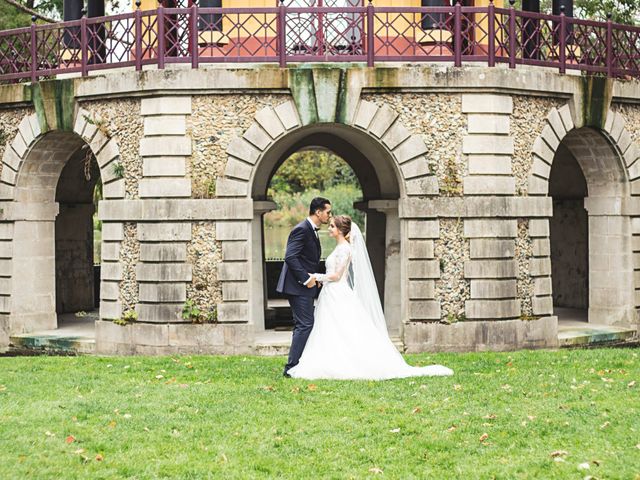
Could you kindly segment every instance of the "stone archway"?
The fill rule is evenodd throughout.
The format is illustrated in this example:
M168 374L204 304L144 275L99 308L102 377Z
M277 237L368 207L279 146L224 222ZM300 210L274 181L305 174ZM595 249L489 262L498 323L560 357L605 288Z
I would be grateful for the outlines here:
M403 224L398 210L399 200L410 196L438 195L437 179L431 174L426 156L427 149L420 135L412 135L398 120L398 114L387 106L380 107L368 101L359 101L351 118L344 122L309 122L304 126L294 101L288 101L274 107L266 107L256 114L255 121L241 137L232 141L227 150L228 160L223 177L218 179L216 191L218 196L252 198L254 205L254 216L251 222L217 222L217 238L222 242L223 260L219 270L224 302L219 307L219 316L225 321L248 319L257 333L264 329L264 291L262 237L262 215L274 207L266 198L266 190L271 177L280 163L292 153L307 146L322 146L330 148L352 166L362 185L365 201L358 207L366 210L369 216L368 231L377 231L377 235L369 234L371 254L380 279L384 279L384 303L390 334L398 337L402 336L402 319L406 318L408 293L403 278L406 268L401 257Z
M8 210L3 227L11 230L11 255L6 260L7 266L3 283L7 297L6 313L9 319L9 333L27 333L37 330L57 329L56 296L56 245L55 222L60 210L56 193L63 170L71 158L78 157L83 146L89 148L98 165L99 173L103 183L103 198L108 199L122 198L124 194L124 180L118 177L117 170L113 168L120 154L116 143L101 131L98 119L81 108L77 113L73 131L43 131L36 114L24 118L20 125L19 132L3 156L0 190L0 199Z
M625 128L624 117L609 110L603 130L590 127L577 127L568 105L559 109L553 109L547 118L547 124L534 145L534 160L529 185L529 195L556 195L556 199L573 201L572 224L566 233L572 230L574 237L580 229L587 238L574 239L577 248L585 250L586 277L576 279L575 286L552 294L551 284L558 285L562 278L551 279L552 271L558 276L562 270L549 265L545 276L536 279L536 293L551 301L587 307L589 323L629 325L637 322L632 251L631 192L634 188L632 170L636 167L637 153ZM550 235L549 220L539 226L544 234L538 241L538 254L556 261L561 261L562 245L551 242L562 242L562 220L558 218L566 206L556 201L554 216ZM579 185L581 179L562 179L558 169L564 169L567 175L583 175L584 186ZM580 227L580 209L576 206L582 197L585 213ZM566 182L560 186L550 183L550 179ZM586 298L566 299L567 295ZM564 191L562 195L557 194L559 189Z

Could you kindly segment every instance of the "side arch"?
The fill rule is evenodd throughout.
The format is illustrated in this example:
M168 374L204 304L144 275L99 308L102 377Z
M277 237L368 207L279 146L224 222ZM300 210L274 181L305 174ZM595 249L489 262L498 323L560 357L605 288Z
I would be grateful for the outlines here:
M57 329L55 270L55 232L54 225L59 209L56 199L56 189L63 169L71 158L85 154L83 147L95 157L103 184L103 199L124 199L124 179L120 177L116 166L119 160L119 149L116 141L102 127L101 119L85 109L77 109L73 131L44 131L36 114L27 116L20 122L18 132L4 152L0 177L0 203L4 213L0 222L0 228L6 233L0 241L3 254L0 290L0 315L4 316L8 333L26 333L37 330Z
M575 169L579 168L586 182L586 196L584 200L584 233L574 238L584 238L587 247L585 287L587 292L588 319L591 323L628 325L637 323L637 290L640 286L634 276L634 256L632 242L632 218L637 200L631 196L640 191L640 166L638 150L625 126L625 118L620 114L609 109L603 128L579 127L580 123L572 116L569 105L550 111L542 132L533 145L533 161L528 182L530 196L551 196L551 172L555 161L570 154ZM549 219L530 220L530 231L535 231L534 256L531 263L535 286L534 313L536 304L552 311L554 299L552 281L561 281L561 277L553 278L556 273L552 263L554 247L551 241L552 226ZM556 179L564 178L556 173Z

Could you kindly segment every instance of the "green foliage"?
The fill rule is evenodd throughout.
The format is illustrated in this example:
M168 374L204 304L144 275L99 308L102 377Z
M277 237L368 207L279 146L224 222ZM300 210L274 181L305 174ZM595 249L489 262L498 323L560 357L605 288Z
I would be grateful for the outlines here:
M182 313L182 319L190 321L193 323L216 323L218 318L217 314L217 310L215 307L209 311L205 311L198 307L194 301L190 299L188 299L183 306Z
M607 19L607 15L611 13L613 22L635 25L640 20L638 14L640 10L640 0L575 0L574 5L574 16L578 18L599 20L603 21ZM541 12L549 14L552 12L552 0L541 0ZM522 9L522 0L517 0L515 4L515 9ZM508 1L505 1L505 7L509 6Z
M1 0L0 1L0 30L5 30L29 26L31 23L31 19L29 14L21 12L13 6Z
M208 199L215 198L216 194L216 182L215 178L196 178L193 187L193 194L194 198L204 199Z
M456 163L453 159L449 159L445 166L445 174L440 183L440 193L444 196L461 196L463 192L463 186L461 177L458 171L458 167Z
M385 381L312 381L282 378L283 357L223 356L115 357L0 357L0 417L3 423L0 438L0 479L122 479L126 478L219 479L479 479L582 479L588 476L601 479L634 479L640 472L640 403L638 399L640 372L638 349L613 349L423 354L406 356L410 365L446 364L456 372L453 377L400 379ZM581 463L589 463L589 470L579 470Z
M343 184L358 185L356 175L348 164L341 158L331 152L324 150L305 150L293 154L279 167L270 184L269 195L273 197L277 192L296 193L301 193L311 190L325 191L333 186Z
M117 178L123 178L125 173L125 168L123 164L119 162L114 162L113 167L112 165L113 173Z
M138 315L136 311L132 309L128 310L127 309L119 319L115 319L114 318L113 323L117 325L124 326L130 323L134 322L138 319Z
M353 202L362 198L362 192L358 186L346 184L332 186L322 191L314 189L300 193L275 192L272 198L278 207L273 211L265 215L265 227L270 228L276 226L288 226L292 227L305 218L308 214L309 205L312 199L317 196L323 196L327 198L331 201L334 215L342 214L351 216L354 221L359 225L363 225L364 215L361 211L357 210L353 207Z

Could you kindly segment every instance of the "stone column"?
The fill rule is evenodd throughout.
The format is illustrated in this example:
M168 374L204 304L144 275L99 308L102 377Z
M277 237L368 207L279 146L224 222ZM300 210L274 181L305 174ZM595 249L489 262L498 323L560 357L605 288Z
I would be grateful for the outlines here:
M397 200L376 200L368 202L370 208L384 214L386 218L384 252L384 288L383 297L384 311L390 337L400 337L402 333L402 298L400 294L401 276L401 232Z
M250 242L252 255L251 256L251 280L248 288L251 290L250 321L253 325L254 332L259 332L264 331L265 327L264 321L265 315L267 292L267 288L266 267L264 249L264 231L263 216L276 208L276 204L271 201L253 201L253 218L251 230L251 238Z
M407 243L406 268L406 276L407 282L401 281L402 290L399 294L401 298L409 298L404 303L408 305L408 311L403 313L403 318L408 318L409 321L439 321L441 316L440 305L439 301L435 300L435 280L440 278L440 267L439 262L434 256L434 240L440 237L439 219L420 220L408 219L403 221L404 237ZM405 291L404 285L408 286Z
M23 212L14 216L15 223L0 224L0 239L13 239L11 247L12 261L6 260L0 263L4 267L1 272L3 277L11 275L11 299L6 298L2 308L7 314L11 305L10 333L24 333L57 328L55 289L55 217L59 211L56 203L53 210L50 205L22 203ZM5 250L9 246L5 244Z
M466 302L465 309L466 317L471 320L487 320L512 319L520 317L520 305L517 299L517 269L515 257L515 239L517 235L517 219L464 218L464 237L470 241L470 260L465 263L465 278L470 279L471 299ZM512 97L505 95L464 94L462 98L462 111L468 115L468 135L463 138L463 153L468 155L468 167L469 175L464 178L464 196L486 196L487 205L503 203L499 196L515 196L515 179L511 174L511 157L514 152L514 141L510 134L510 116L513 110Z

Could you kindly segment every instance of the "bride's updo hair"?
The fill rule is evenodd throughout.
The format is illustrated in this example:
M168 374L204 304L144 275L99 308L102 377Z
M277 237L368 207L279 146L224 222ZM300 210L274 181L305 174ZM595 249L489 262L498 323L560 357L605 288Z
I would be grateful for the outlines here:
M350 240L350 236L352 220L350 216L344 215L338 215L333 217L333 220L336 227L343 235L345 239Z

